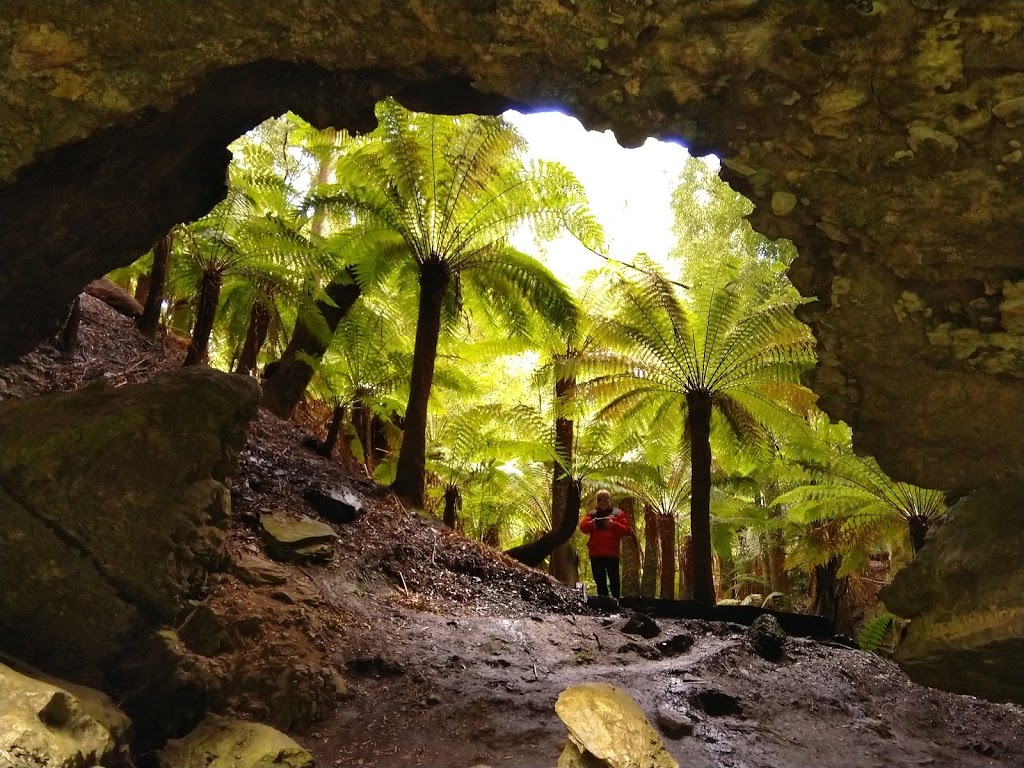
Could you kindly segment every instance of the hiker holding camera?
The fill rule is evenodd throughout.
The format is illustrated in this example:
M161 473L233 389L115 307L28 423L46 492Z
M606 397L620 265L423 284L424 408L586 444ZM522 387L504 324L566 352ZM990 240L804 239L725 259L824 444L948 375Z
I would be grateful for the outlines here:
M598 595L608 596L610 582L611 595L617 599L620 595L619 554L619 539L630 531L630 523L624 512L612 505L610 492L606 489L600 489L596 495L596 508L588 512L580 524L580 530L589 536L588 551Z

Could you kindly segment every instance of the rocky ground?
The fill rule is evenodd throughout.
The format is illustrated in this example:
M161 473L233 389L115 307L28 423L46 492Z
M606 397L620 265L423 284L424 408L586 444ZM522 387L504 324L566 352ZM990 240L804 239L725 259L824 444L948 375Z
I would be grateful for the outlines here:
M486 547L443 529L437 522L407 513L391 496L334 459L323 458L303 445L310 433L262 412L254 423L233 482L232 567L212 580L206 598L180 629L198 666L223 677L220 709L284 727L325 766L554 767L567 735L553 708L560 690L583 681L610 682L628 691L663 732L667 748L681 766L809 767L1024 766L1024 713L1021 709L919 687L886 659L832 644L790 637L783 658L771 662L757 655L738 624L660 620L656 637L624 633L627 616L589 613L576 593ZM135 335L130 321L85 298L80 355L67 362L46 346L0 371L0 398L25 397L47 391L75 389L101 377L117 387L177 366L185 350L175 339L150 342ZM364 511L355 523L333 525L324 560L276 564L265 552L260 516L317 516L302 496L312 485L357 495ZM203 629L208 614L215 630Z

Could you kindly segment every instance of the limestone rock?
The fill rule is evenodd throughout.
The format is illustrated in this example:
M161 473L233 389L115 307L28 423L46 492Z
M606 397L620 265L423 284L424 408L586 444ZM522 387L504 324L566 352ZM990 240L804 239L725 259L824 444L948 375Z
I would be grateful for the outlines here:
M106 763L121 763L128 753L126 740L130 723L127 717L101 692L35 673L26 674L0 662L0 765L25 766L58 766L62 768L84 768Z
M1024 702L1024 576L1024 484L1004 489L980 491L960 501L948 513L943 524L930 530L926 545L908 566L896 574L891 584L881 590L880 597L891 612L912 620L905 638L897 650L896 660L912 679L923 684L1000 701Z
M604 683L583 683L564 690L558 697L555 708L558 715L569 730L569 744L559 762L559 768L596 766L606 768L679 768L678 764L665 749L658 735L637 703L623 689Z
M268 726L225 718L211 714L206 717L196 729L182 739L173 740L158 754L158 765L162 768L290 768L313 768L315 762L312 756L292 739Z
M656 720L660 729L664 735L671 739L677 739L694 734L694 721L683 712L667 706L662 706L657 711Z
M283 567L259 556L247 553L240 553L233 562L233 572L241 581L252 586L279 585L286 583L288 579L288 571Z
M243 443L247 423L255 413L259 387L250 380L200 368L176 371L144 384L114 388L95 384L78 391L0 404L0 578L0 633L8 650L37 665L84 680L99 679L99 668L134 642L143 628L178 616L189 593L223 562L230 496L224 482Z
M260 516L261 533L269 554L276 559L288 562L322 561L330 558L333 552L333 546L338 537L334 530L329 526L306 516L296 518L274 513L265 513Z
M345 524L352 523L363 514L363 503L359 496L351 491L340 489L325 489L314 486L307 489L304 494L304 498L322 518L336 524Z
M770 614L764 614L755 619L746 632L746 638L757 655L767 660L774 661L780 659L784 653L787 636L776 618Z

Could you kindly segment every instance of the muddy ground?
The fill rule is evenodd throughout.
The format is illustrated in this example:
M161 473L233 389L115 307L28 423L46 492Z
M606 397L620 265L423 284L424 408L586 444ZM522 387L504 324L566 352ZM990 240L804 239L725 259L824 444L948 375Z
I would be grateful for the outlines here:
M783 660L771 663L755 655L744 639L744 627L721 623L659 620L660 635L650 639L622 633L625 615L591 615L577 594L487 548L402 509L389 494L367 482L357 469L302 447L310 429L260 413L232 484L235 520L231 535L232 552L265 559L258 533L258 514L268 510L312 514L301 493L312 484L355 491L363 497L367 511L356 524L336 527L341 539L327 564L285 565L284 584L250 586L227 574L215 580L207 602L222 616L259 614L258 644L231 651L248 674L280 668L278 655L297 669L309 660L331 665L346 678L339 699L298 722L291 734L316 756L319 766L553 768L567 734L553 711L558 692L583 680L615 683L633 695L652 719L673 723L678 738L665 738L669 751L684 767L731 766L738 768L907 768L919 766L1024 766L1024 710L916 686L887 659L831 644L790 637ZM74 360L64 361L47 345L0 371L0 399L73 389L101 377L117 387L177 366L185 348L172 338L151 343L135 334L130 321L85 296L81 350ZM225 702L225 710L258 717L262 709L250 698Z

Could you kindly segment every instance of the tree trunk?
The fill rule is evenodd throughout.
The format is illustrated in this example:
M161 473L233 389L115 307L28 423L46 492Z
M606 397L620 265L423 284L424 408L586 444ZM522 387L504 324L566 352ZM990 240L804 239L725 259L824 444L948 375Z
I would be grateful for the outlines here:
M175 302L170 312L168 319L168 325L170 330L181 336L187 336L193 323L193 306L191 300L184 300Z
M684 538L681 546L679 550L679 559L680 583L679 598L682 600L693 600L693 585L694 581L693 564L693 537L687 534Z
M768 560L770 584L772 592L778 592L788 596L790 588L788 573L785 566L785 542L782 530L775 529L770 531L767 535L769 547Z
M78 346L78 337L82 314L81 307L81 293L75 297L71 305L69 313L60 335L60 347L61 357L67 361L73 358Z
M325 289L333 304L321 300L316 302L316 311L322 319L322 323L314 321L309 314L315 310L300 311L292 336L280 360L275 363L273 369L263 384L263 404L268 410L282 418L289 418L302 397L313 376L313 367L306 361L310 358L320 361L330 344L330 339L338 325L360 296L362 290L351 268L346 268L344 282L332 282ZM326 325L329 335L325 338L312 329L322 324Z
M641 588L641 596L645 598L654 598L656 593L658 564L659 535L658 530L658 517L652 506L644 504L644 549Z
M483 542L491 546L497 548L500 546L500 530L498 524L490 524L484 533Z
M375 467L373 442L373 418L371 410L360 400L356 400L353 405L352 412L352 422L361 445L364 459L364 464L368 473L372 474Z
M326 457L330 457L337 443L338 438L348 410L345 405L339 404L333 410L331 421L328 427L327 433L324 441L321 445L317 452Z
M235 372L241 375L252 376L257 368L259 352L266 340L269 330L272 317L270 309L257 297L252 306L246 335L242 350L238 360L238 365Z
M507 555L530 567L538 567L552 552L557 546L566 542L571 538L579 523L581 500L581 487L579 482L574 480L570 485L565 508L561 518L559 527L547 532L535 541L506 551Z
M709 393L703 391L687 392L687 423L691 444L691 533L693 540L694 600L701 603L715 604L715 590L712 569L712 552L710 519L711 463L710 431L712 410L712 401Z
M832 556L825 565L815 565L814 570L814 613L824 617L830 620L834 632L837 626L839 602L845 587L837 577L842 563L842 556ZM845 582L845 578L841 581Z
M660 543L661 563L660 597L664 599L675 600L676 576L675 551L676 529L674 514L658 514L658 527Z
M576 557L571 545L568 541L555 548L551 555L550 573L563 584L574 585L578 575ZM552 480L552 529L558 529L561 523L561 517L566 507L569 490L573 480L567 471L554 461ZM570 419L558 417L555 422L555 449L567 465L571 465L574 437L574 422ZM571 397L575 384L575 378L560 378L555 383L555 404L556 410Z
M462 504L461 494L457 486L451 485L446 487L444 495L444 504L443 521L446 526L454 530L457 527L459 514Z
M737 596L734 588L735 584L736 569L734 559L731 557L719 557L719 582L717 588L717 596L722 599L732 599Z
M207 359L209 341L211 337L219 301L222 279L221 273L209 272L203 275L201 283L196 320L192 333L192 338L187 351L183 366L204 364Z
M150 276L144 273L139 275L136 279L135 289L133 294L136 301L144 307L147 301L150 285Z
M422 509L424 501L426 434L429 398L431 391L441 326L441 317L445 297L451 277L447 266L436 261L421 264L419 278L420 292L409 398L405 414L405 428L396 469L396 476L391 489L410 506Z
M137 327L142 334L150 338L154 338L158 330L164 297L169 258L173 242L173 229L153 245L153 263L151 269L147 294L143 312L137 322Z
M916 556L925 544L925 540L930 527L930 520L926 517L919 515L913 515L908 520L908 526L912 550L912 554Z
M635 506L633 498L625 498L620 501L619 506L631 521L631 531L621 539L621 567L622 571L621 584L621 594L625 597L639 597L641 593L641 560L640 547L635 531Z

